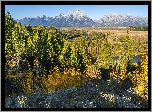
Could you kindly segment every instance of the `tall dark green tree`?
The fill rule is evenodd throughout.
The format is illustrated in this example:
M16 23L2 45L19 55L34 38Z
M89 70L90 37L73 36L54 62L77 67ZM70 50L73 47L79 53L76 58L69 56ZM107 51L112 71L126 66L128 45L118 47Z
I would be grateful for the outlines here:
M109 68L112 64L113 60L112 57L111 53L112 55L112 48L110 42L108 42L108 35L105 35L105 37L102 43L100 44L102 44L101 47L99 57L97 59L96 63L94 64L96 64L98 68L102 68L109 69Z

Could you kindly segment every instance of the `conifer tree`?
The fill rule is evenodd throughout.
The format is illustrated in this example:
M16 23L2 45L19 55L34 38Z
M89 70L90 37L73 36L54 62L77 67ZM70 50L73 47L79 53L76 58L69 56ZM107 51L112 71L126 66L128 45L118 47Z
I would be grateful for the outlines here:
M95 63L98 67L99 68L109 69L112 64L113 60L112 58L111 51L112 51L110 42L108 42L108 35L105 35L105 37L102 43L101 49L100 50L100 54L98 58L97 59L96 63Z

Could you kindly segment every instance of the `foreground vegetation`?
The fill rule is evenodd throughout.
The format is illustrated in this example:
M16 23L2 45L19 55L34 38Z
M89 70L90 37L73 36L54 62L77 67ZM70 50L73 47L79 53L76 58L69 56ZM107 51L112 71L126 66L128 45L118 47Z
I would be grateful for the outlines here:
M6 97L16 91L16 94L23 93L27 95L32 94L36 94L37 90L41 89L41 92L46 93L59 90L66 88L73 87L81 88L85 85L91 80L98 79L105 82L104 89L106 86L106 81L116 79L120 81L120 87L115 89L119 91L124 89L128 89L131 87L136 89L138 95L148 95L148 40L140 40L131 38L128 29L124 37L120 38L114 38L111 32L93 32L93 31L86 36L84 36L85 30L73 30L67 31L63 30L59 30L53 27L43 27L39 26L35 27L23 25L15 22L9 13L6 13L5 18L5 79L5 93ZM135 63L132 61L135 55L135 54L140 56L142 61L139 63ZM119 60L113 60L113 56L119 56ZM99 87L102 88L103 85ZM109 89L113 90L114 88ZM101 85L100 83L97 85Z

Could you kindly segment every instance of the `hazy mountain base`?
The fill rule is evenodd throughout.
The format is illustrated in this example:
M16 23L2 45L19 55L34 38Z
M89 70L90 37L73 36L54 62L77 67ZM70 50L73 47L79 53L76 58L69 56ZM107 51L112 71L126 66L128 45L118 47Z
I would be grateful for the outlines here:
M87 84L82 86L81 88L76 87L72 87L55 91L43 94L39 88L38 92L36 94L32 94L26 95L22 94L18 95L14 94L8 96L10 97L5 98L5 107L8 108L147 108L148 106L148 100L139 96L134 89L130 87L129 89L125 90L126 89L121 89L119 80L114 79L112 80L105 81L97 79L95 79L87 82Z

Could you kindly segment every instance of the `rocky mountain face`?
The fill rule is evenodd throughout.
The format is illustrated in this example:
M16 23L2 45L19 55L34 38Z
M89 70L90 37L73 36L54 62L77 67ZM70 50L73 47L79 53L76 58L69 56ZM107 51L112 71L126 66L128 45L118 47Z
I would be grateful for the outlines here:
M137 26L148 26L148 17L143 17L131 15L123 14L114 14L116 13L105 15L101 18L97 20L93 20L88 17L84 12L77 9L74 13L69 12L68 15L61 13L57 16L53 17L47 17L44 15L43 15L40 17L38 16L34 18L29 17L29 18L26 17L22 19L18 19L15 21L22 23L20 24L25 24L29 25L29 24L33 26L37 26L39 23L42 26L53 26L70 27L89 27L98 26L103 27L107 26L114 27L120 27Z

